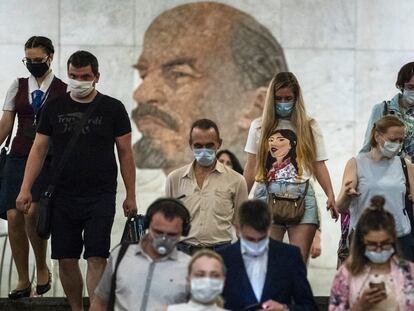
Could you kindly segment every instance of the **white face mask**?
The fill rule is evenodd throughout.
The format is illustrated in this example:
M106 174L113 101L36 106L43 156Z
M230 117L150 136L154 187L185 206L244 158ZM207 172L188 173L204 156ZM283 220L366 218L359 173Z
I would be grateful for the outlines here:
M246 253L251 256L256 257L260 256L264 254L268 248L269 242L269 237L265 238L258 242L253 242L243 238L244 237L240 237L240 241L242 250L242 253Z
M203 304L214 303L218 297L222 292L224 284L223 280L214 278L204 277L192 277L191 280L191 295L194 300Z
M400 151L402 147L402 143L395 142L391 142L386 140L385 139L384 146L381 146L379 143L379 149L382 155L390 159L396 156Z
M403 94L403 98L406 103L411 106L414 106L414 90L405 90L404 88Z
M372 263L381 264L387 262L394 253L394 248L392 248L388 250L383 250L379 252L373 251L365 250L365 255Z
M68 79L68 83L70 91L73 96L77 98L84 98L88 96L94 89L94 84L93 86L94 81L80 81L72 79Z

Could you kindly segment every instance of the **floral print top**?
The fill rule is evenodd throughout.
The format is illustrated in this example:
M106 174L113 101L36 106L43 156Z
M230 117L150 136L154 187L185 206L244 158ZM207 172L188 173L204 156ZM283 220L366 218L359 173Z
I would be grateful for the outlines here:
M345 265L342 265L337 272L332 285L330 298L329 311L338 311L349 310L355 303L360 296L370 273L370 268L367 266L361 274L354 276L350 274ZM393 278L395 286L395 294L398 304L399 310L414 310L414 263L399 259L394 256L391 261L391 269L390 276Z
M274 162L271 168L268 173L267 177L270 184L270 182L279 181L290 182L294 183L296 179L296 177L298 173L296 169L289 159L287 159L281 163Z

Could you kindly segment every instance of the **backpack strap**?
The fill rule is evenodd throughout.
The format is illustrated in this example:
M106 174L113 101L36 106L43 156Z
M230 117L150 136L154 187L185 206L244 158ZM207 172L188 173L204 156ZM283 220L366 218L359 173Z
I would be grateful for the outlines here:
M111 281L110 293L108 303L108 310L114 310L115 302L116 279L117 271L121 261L125 254L130 244L131 243L121 243L120 246L120 250L119 250L114 269L112 276Z
M404 158L400 157L401 162L403 171L404 172L406 189L405 197L404 208L403 210L404 214L408 215L411 227L414 227L413 205L412 199L410 195L410 183L408 174L407 165ZM411 231L411 235L414 236L414 231Z
M410 186L408 174L407 165L404 158L400 157L401 162L403 171L404 173L405 178L406 192L407 196L410 192Z
M394 115L399 118L400 118L397 114L398 111L394 109L390 109L390 105L391 101L387 100L389 101L383 101L383 116L390 115Z
M385 101L384 99L383 104L383 116L385 116L389 114L389 101Z

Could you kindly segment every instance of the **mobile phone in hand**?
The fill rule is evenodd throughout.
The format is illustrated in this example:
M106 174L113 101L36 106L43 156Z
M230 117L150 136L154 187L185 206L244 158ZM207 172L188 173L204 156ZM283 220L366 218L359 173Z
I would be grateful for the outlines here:
M385 283L383 282L376 283L370 282L369 284L370 288L375 288L379 290L384 290L385 292Z

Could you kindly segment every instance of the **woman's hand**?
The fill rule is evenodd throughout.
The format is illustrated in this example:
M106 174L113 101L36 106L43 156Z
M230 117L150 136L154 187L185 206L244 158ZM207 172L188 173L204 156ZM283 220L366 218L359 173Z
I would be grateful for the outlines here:
M358 192L357 191L352 184L353 184L353 181L349 181L351 180L345 182L345 193L348 197L352 198L357 197L361 194Z
M353 311L366 310L371 308L383 300L387 297L385 290L380 288L369 288L365 290L351 310Z
M337 221L339 217L338 209L337 211L335 204L335 199L333 195L331 196L329 196L326 203L327 205L327 210L329 210L331 214L331 218L336 220L334 221Z
M321 233L320 233L319 229L317 229L312 244L310 252L311 258L316 258L320 256L321 254L321 236L320 238Z

